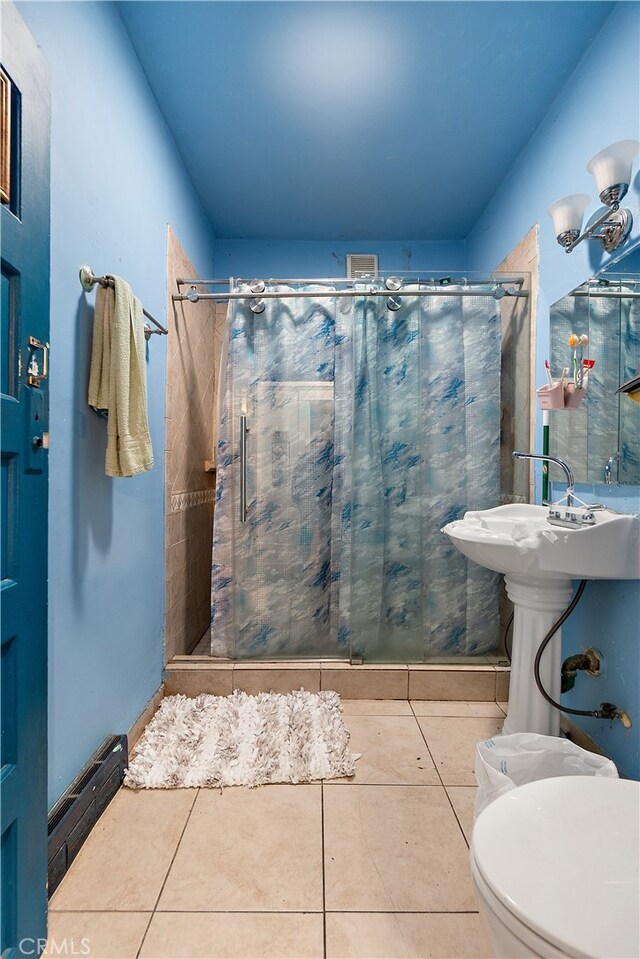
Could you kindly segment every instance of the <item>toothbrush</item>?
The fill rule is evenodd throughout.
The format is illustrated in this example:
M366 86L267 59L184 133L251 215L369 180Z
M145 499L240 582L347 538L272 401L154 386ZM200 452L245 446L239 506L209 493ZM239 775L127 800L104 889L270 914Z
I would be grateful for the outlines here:
M578 371L579 383L578 388L582 389L585 388L584 377L584 370L583 349L589 344L589 336L583 333L579 338L579 342L580 346L577 352Z
M569 369L570 368L567 367L563 368L561 377L560 384L563 390L564 390L565 382L565 378L568 373L569 373Z
M574 384L577 388L577 352L576 348L579 342L579 339L577 335L573 333L571 333L568 339L568 344L571 349L573 349L573 355L572 359L573 373Z
M551 373L549 361L547 358L544 362L546 372L549 389L552 389L554 385Z
M568 344L573 350L573 373L574 385L576 389L583 389L583 349L588 343L588 337L585 333L579 336L572 332L569 337Z

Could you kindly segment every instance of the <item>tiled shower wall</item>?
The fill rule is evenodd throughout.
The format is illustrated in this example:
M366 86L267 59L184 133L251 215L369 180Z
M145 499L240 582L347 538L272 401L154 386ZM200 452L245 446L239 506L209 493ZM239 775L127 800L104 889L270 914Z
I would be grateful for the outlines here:
M538 225L535 225L496 268L498 272L525 276L524 288L530 291L529 299L504 297L500 300L502 323L500 485L501 503L530 502L533 496L532 473L529 462L512 460L512 450L532 450L535 409L532 403L536 309L538 286Z
M500 300L502 323L500 485L500 500L502 504L517 502L533 502L532 471L528 462L512 460L512 450L533 450L535 407L533 400L534 388L535 321L537 303L539 267L538 252L538 225L535 225L497 267L498 272L526 276L524 288L529 290L529 300L504 297ZM502 638L513 607L506 594L504 581L501 577L500 596L500 624Z
M204 460L215 460L215 411L218 373L227 305L210 302L170 304L169 316L173 318L169 341L167 379L167 619L166 658L191 653L205 634L197 653L209 654L211 540L213 513L214 475L204 472ZM532 348L538 277L538 229L535 225L497 268L497 272L525 276L524 288L530 291L530 300L504 297L500 302L503 339L502 357L500 502L528 502L532 494L528 464L512 461L511 453L514 448L532 449ZM173 233L169 230L169 293L176 289L175 277L197 275ZM502 627L506 624L511 608L504 594L500 603Z
M172 230L168 229L167 264L168 304L167 312L169 331L167 352L166 401L166 456L165 499L166 521L165 553L166 565L166 609L165 662L177 654L188 654L208 629L210 618L211 547L215 484L215 474L205 469L205 463L214 464L214 415L221 330L216 338L216 308L213 301L174 303L171 298L178 277L197 277L195 269Z

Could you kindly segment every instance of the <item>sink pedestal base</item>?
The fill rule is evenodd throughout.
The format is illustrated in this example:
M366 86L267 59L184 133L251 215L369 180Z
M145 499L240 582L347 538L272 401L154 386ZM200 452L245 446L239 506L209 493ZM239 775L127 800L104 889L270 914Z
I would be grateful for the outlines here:
M573 589L571 580L526 579L515 576L504 576L507 593L514 606L513 646L508 711L503 730L505 734L520 732L540 733L545 735L558 736L560 732L560 713L541 696L534 679L534 660L541 642L571 601ZM544 687L554 700L559 701L561 684L561 630L558 630L544 652L541 662L540 676Z

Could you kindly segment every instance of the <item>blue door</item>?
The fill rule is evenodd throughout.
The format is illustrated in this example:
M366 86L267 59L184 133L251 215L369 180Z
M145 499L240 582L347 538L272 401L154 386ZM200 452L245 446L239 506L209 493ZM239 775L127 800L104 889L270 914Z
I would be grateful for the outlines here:
M1 957L39 954L38 940L46 938L47 820L46 768L47 762L47 507L49 270L49 101L47 65L13 5L2 3L2 84L1 269L0 413L1 417L1 657L0 666L1 756L0 760L1 840Z

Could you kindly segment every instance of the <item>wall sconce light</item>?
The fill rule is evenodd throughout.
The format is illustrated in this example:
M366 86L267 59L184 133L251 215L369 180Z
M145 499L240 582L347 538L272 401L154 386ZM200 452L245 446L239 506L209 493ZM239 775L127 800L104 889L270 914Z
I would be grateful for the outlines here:
M630 182L633 162L640 149L640 142L633 140L624 140L611 145L594 156L587 165L587 169L594 177L600 199L608 208L581 234L584 213L591 200L590 196L583 194L567 196L551 204L547 211L552 219L558 243L569 253L584 239L599 239L605 251L609 253L614 251L626 240L633 225L633 218L630 209L620 209L620 202L627 193Z

